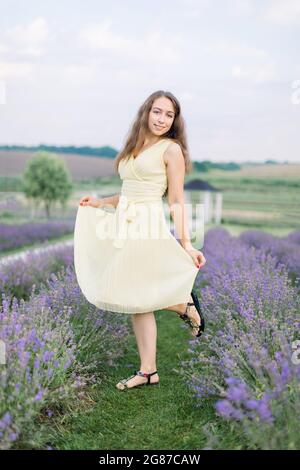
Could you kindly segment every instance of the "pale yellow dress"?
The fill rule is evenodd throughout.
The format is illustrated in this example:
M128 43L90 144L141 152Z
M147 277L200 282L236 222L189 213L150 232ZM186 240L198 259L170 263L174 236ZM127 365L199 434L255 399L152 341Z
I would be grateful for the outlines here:
M118 172L122 180L122 186L118 206L110 212L105 208L94 208L90 206L78 206L74 232L74 265L78 283L83 294L89 302L102 310L130 314L149 312L162 309L169 306L189 301L191 292L198 270L190 256L171 233L166 220L162 197L167 187L166 167L162 156L172 139L163 138L139 154L136 158L130 156L129 160L121 160L118 167Z

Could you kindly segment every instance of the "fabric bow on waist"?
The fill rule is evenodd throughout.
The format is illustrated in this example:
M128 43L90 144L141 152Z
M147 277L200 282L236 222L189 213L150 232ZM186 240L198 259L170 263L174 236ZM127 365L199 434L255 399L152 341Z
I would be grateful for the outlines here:
M127 235L128 223L133 222L137 214L135 204L136 200L130 200L126 195L121 195L119 198L118 208L119 210L119 229L114 240L113 246L117 248L123 248Z
M126 221L128 222L132 222L136 216L136 212L135 203L138 201L129 200L127 196L123 195L121 195L119 199L119 206L120 210L124 213Z
M156 196L143 198L129 199L125 194L121 194L118 205L119 211L119 230L114 240L113 246L117 248L123 248L124 244L127 237L128 223L132 223L135 219L137 215L135 203L142 202L158 201L162 198Z
M112 245L116 248L122 248L124 245L127 238L128 232L128 224L133 222L136 218L137 214L135 203L142 202L158 201L162 198L154 196L152 197L137 198L131 199L122 193L119 198L118 210L113 213L114 216L112 220L113 225L110 226L114 233L113 236L114 240ZM102 222L99 227L97 227L96 231L99 238L103 239L103 227ZM97 215L103 217L107 216L107 212L101 209ZM107 232L104 236L107 236Z

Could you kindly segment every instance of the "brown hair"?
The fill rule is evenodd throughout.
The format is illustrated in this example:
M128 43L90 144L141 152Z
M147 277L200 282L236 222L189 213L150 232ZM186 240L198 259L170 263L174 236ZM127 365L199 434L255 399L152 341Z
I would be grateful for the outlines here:
M172 139L180 145L185 161L185 168L186 172L190 172L193 168L187 147L187 143L185 127L185 123L181 113L181 109L180 104L176 97L171 92L159 90L149 96L140 107L132 126L128 133L125 145L115 158L115 168L117 172L119 163L123 159L129 158L132 154L134 156L138 155L143 146L145 137L149 131L148 124L148 116L154 102L157 98L164 97L170 99L174 107L175 115L171 128L160 138L168 138ZM163 196L167 195L167 189L166 191Z

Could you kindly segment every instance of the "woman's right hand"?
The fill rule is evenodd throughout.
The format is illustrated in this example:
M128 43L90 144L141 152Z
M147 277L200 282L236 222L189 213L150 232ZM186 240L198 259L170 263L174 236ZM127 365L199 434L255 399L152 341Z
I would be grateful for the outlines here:
M90 196L85 196L81 198L79 204L81 206L90 206L96 208L100 207L99 206L100 201L97 199Z

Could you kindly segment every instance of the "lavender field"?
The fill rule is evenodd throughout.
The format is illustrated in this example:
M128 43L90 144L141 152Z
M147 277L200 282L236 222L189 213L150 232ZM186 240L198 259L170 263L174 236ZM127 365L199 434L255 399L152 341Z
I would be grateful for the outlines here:
M233 238L227 230L215 228L206 232L203 251L208 261L197 277L195 286L200 295L207 322L206 332L201 340L191 339L188 350L190 359L179 364L179 375L195 396L195 405L200 408L206 400L213 400L216 417L232 424L232 430L251 449L300 449L298 426L300 415L300 359L296 346L299 339L300 313L299 280L300 253L299 232L294 232L281 239L256 231L247 231ZM127 316L110 315L93 307L83 297L77 284L73 267L73 247L53 248L44 255L32 254L24 259L0 267L0 281L2 294L0 314L1 320L0 338L6 349L6 365L1 367L0 416L0 449L38 447L47 441L47 423L53 414L63 417L71 403L89 399L89 391L96 385L101 387L101 379L109 367L117 365L125 350L129 332ZM213 426L209 427L206 447L219 448L218 437Z
M8 251L23 247L39 242L47 242L53 238L57 238L67 234L72 234L74 230L74 220L70 221L62 221L40 222L29 222L22 224L0 224L0 253L3 254Z
M6 293L2 293L0 312L1 325L0 334L1 357L0 396L0 449L21 448L39 448L47 439L44 423L54 414L63 416L76 401L79 405L90 400L88 391L97 383L101 383L105 366L114 367L126 344L128 328L124 317L115 314L112 320L106 312L99 311L86 301L78 287L73 268L69 265L72 258L72 249L66 247L64 252L56 252L56 260L53 261L53 250L49 250L48 257L35 255L30 256L27 261L19 261L1 268L1 281ZM52 273L56 261L61 267L56 274Z
M190 340L190 359L181 364L180 373L195 395L200 408L208 398L214 399L216 413L225 420L232 423L232 428L248 441L249 449L299 449L300 391L300 339L299 334L300 318L299 275L299 232L294 233L282 240L257 232L244 233L238 238L231 237L226 230L217 229L209 231L205 244L206 267L197 279L197 286L201 293L203 309L206 314L208 327L202 341ZM218 448L218 442L211 428L209 445Z

